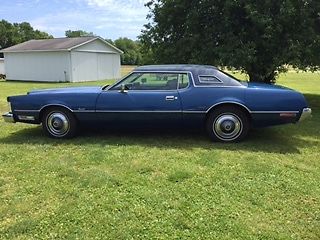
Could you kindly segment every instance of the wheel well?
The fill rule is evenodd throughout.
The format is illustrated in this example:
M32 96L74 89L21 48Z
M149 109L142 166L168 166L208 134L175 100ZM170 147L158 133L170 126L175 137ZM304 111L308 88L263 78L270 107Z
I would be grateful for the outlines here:
M241 110L242 111L247 115L249 121L251 121L251 115L248 109L245 107L239 104L233 103L223 103L219 104L213 107L208 111L210 112L207 112L206 117L206 121L207 119L210 115L213 112L217 109L229 106L231 106Z
M68 107L60 105L48 105L50 106L46 106L41 109L39 115L39 120L41 123L43 116L43 114L50 109L62 109L67 111L73 114L73 113Z

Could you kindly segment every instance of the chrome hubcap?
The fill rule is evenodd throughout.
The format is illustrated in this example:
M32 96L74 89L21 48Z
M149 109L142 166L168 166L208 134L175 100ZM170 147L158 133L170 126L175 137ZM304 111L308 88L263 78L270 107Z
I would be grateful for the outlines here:
M241 134L242 130L242 123L240 119L235 115L229 113L227 114L223 114L216 118L215 123L214 121L213 128L214 132L219 139L226 141L230 141L235 139Z
M62 113L59 113L56 112L49 114L47 118L47 125L50 132L52 134L55 136L61 137L67 134L69 130L70 127L68 118Z

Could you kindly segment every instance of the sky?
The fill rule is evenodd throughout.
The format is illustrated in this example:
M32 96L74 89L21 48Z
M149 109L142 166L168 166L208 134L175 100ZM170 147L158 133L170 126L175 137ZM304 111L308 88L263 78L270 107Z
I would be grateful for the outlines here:
M120 37L127 37L135 40L143 28L143 25L147 23L146 16L149 10L144 5L148 0L0 0L0 18L10 22L28 22L36 29L47 32L55 37L64 37L65 30L84 30L88 32L92 32L101 37L115 40Z

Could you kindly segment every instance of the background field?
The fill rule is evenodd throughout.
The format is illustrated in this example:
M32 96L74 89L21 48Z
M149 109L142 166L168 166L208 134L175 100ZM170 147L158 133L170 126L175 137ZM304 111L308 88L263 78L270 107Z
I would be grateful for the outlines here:
M208 239L320 239L320 113L320 73L300 73L290 72L281 76L278 83L304 92L314 112L313 118L300 124L253 131L245 142L238 144L225 144L211 143L203 133L180 132L176 133L108 133L86 132L76 139L63 141L49 139L44 136L40 127L21 124L7 124L0 120L0 239L173 239L177 238ZM107 82L76 84L53 84L8 82L0 81L0 113L7 110L6 96L24 93L30 89L63 86L104 84ZM131 69L124 68L123 75Z

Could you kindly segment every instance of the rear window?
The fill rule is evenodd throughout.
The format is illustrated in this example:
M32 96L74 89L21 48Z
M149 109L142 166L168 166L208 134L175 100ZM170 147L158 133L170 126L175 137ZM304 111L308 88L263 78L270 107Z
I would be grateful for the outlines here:
M203 84L211 85L214 84L212 85L219 84L223 84L223 81L214 76L199 76L199 82Z

